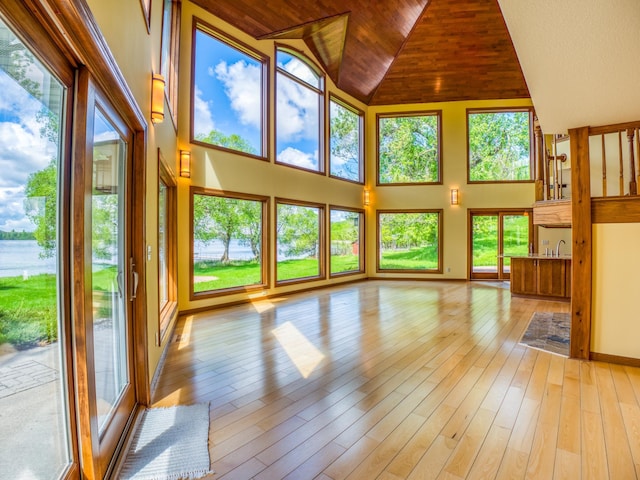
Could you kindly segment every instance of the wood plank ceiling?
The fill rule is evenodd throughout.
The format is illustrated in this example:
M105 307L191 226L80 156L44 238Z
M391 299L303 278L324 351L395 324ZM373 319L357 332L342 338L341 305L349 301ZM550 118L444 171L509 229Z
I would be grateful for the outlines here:
M314 2L295 0L192 0L198 5L255 38L269 39L302 38L328 74L340 89L369 105L398 104L483 99L529 98L529 92L508 31L496 0L325 0Z

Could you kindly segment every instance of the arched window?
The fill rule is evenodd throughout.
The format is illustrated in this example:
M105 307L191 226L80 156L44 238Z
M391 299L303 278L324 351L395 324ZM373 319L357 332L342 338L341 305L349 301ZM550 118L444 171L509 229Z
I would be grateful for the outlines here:
M324 77L318 69L296 52L279 46L276 53L276 163L283 164L317 172L324 172L324 165L322 148L324 81Z

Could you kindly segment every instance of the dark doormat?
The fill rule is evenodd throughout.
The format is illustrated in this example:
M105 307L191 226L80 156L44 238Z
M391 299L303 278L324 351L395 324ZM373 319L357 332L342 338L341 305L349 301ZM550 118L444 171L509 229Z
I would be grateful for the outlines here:
M531 347L547 351L569 357L570 327L570 313L548 312L535 312L532 316L529 325L522 338L521 343Z

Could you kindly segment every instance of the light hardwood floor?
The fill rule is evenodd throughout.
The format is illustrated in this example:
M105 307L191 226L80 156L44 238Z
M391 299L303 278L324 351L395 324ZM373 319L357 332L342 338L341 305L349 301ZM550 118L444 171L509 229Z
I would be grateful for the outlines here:
M211 402L210 454L215 479L355 479L359 480L438 479L637 479L640 475L640 369L595 362L579 362L517 344L534 311L568 311L569 304L511 297L506 283L368 281L217 310L180 319L171 342L154 396L154 406Z

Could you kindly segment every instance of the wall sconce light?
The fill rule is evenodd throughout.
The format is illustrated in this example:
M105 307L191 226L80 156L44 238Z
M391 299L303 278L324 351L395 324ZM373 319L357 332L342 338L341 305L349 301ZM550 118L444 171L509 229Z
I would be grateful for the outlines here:
M456 188L450 190L450 201L451 205L458 205L459 203L459 190Z
M363 202L364 206L369 206L370 204L370 191L366 189L363 192Z
M151 111L151 119L154 124L162 122L164 119L164 100L165 80L163 76L159 74L153 74L152 79L152 88Z
M191 155L189 151L180 150L180 167L179 176L186 178L190 178L191 164Z

